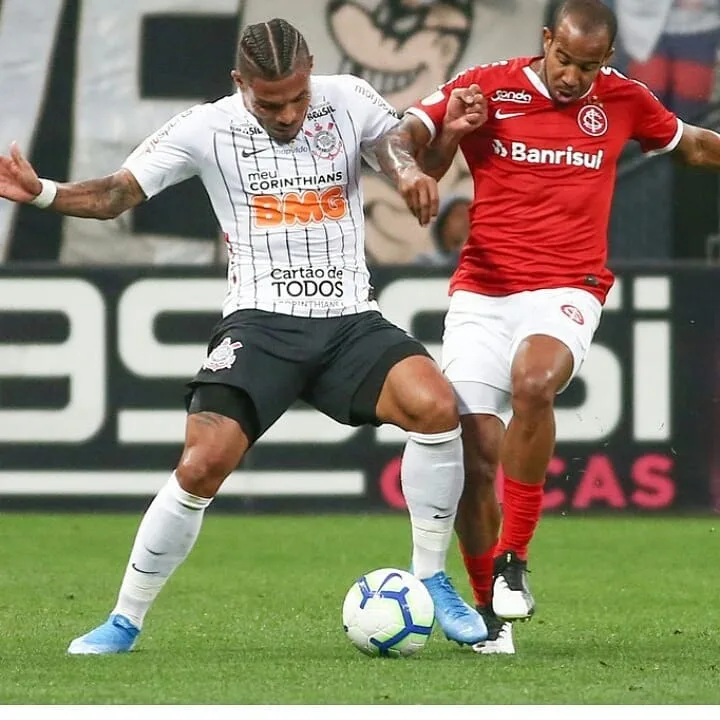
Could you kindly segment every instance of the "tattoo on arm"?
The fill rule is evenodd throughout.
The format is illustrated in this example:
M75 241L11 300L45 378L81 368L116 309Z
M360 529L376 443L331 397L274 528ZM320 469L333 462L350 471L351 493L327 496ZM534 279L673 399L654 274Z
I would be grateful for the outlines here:
M430 134L421 121L411 115L406 115L400 123L378 140L375 146L375 153L381 169L385 175L391 179L393 183L397 185L400 173L409 168L419 168L417 157L421 149L430 140Z
M444 176L452 163L458 147L459 138L443 130L431 141L430 133L422 121L414 115L406 115L400 123L378 141L375 148L376 156L383 172L397 185L398 177L404 170L414 167L438 180Z
M113 174L102 178L78 182L58 184L58 192L51 208L62 214L78 217L102 219L113 219L126 210L139 204L145 200L145 196L136 179L128 170L123 169Z

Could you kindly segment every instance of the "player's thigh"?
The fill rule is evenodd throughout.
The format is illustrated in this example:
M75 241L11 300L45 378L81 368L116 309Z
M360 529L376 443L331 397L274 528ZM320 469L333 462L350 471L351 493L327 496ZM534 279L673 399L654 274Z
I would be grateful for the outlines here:
M298 333L293 331L293 319L253 310L239 310L221 321L213 332L206 359L198 372L188 385L186 404L188 411L214 408L214 412L233 419L240 425L251 444L265 432L293 403L299 396L310 374L305 362L292 359L293 355L302 356L303 347L292 347L298 343ZM219 390L203 389L198 395L198 388L209 385L222 386L232 389L230 393Z
M543 335L556 339L568 349L572 357L572 369L567 380L560 389L561 393L580 370L586 358L601 317L602 306L595 296L584 290L572 288L560 288L549 290L538 290L527 294L523 301L527 303L525 318L517 329L512 341L511 356L513 360L524 340L530 336Z
M488 414L504 417L509 409L511 345L516 320L513 315L511 297L493 297L466 292L455 292L452 297L446 318L443 337L441 366L444 373L455 389L460 415L473 414Z
M378 425L384 421L377 417L377 404L390 370L406 359L417 357L423 358L434 367L434 371L439 375L439 371L422 344L388 321L378 312L372 311L344 317L328 348L321 372L303 395L303 399L318 409L341 423L354 426L367 424Z

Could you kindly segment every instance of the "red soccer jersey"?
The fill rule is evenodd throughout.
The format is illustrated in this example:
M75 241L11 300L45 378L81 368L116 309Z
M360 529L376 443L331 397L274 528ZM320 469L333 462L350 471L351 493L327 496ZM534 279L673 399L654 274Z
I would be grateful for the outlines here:
M471 213L471 232L450 285L450 293L460 289L495 296L542 288L573 287L587 289L603 303L614 277L606 266L608 227L618 159L628 139L637 139L645 152L666 152L674 149L682 138L682 122L662 105L646 87L610 68L603 68L586 96L566 107L555 103L530 64L537 58L520 58L468 69L408 110L426 124L433 136L440 131L451 89L478 84L488 101L488 123L464 138L460 146L472 174L475 190Z

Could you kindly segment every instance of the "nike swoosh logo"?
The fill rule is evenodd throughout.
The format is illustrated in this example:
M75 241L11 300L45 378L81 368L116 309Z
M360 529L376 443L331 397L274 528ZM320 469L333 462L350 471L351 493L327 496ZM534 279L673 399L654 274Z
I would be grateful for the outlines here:
M244 150L242 152L242 156L243 158L247 158L255 155L259 153L263 152L269 148L261 148L259 149L250 151Z
M434 514L433 517L435 519L446 519L452 516L452 512L448 514L443 515L439 514Z
M134 562L130 565L134 570L142 574L152 575L159 574L159 571L146 571L141 569L136 566Z
M507 119L518 117L526 115L524 112L506 113L501 110L497 110L494 117L498 120L502 120Z
M150 549L145 546L145 550L150 554L154 556L162 556L167 554L167 552L157 552Z

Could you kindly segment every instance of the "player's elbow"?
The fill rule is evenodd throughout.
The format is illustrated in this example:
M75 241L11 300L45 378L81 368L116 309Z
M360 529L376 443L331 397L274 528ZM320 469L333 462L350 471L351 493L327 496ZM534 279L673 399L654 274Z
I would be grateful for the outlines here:
M102 221L113 220L117 218L122 212L112 208L102 208L96 213L95 218Z
M717 152L720 147L720 136L704 128L692 128L681 141L679 148L681 152L684 163L690 166L697 167L704 167L708 162L708 158L712 153L713 149ZM686 136L688 141L684 142Z
M705 152L702 144L698 142L693 145L687 152L685 152L683 158L686 165L693 167L702 167L705 162Z
M135 203L130 203L126 197L113 197L108 201L100 204L96 217L101 220L114 220L127 210L134 206Z

